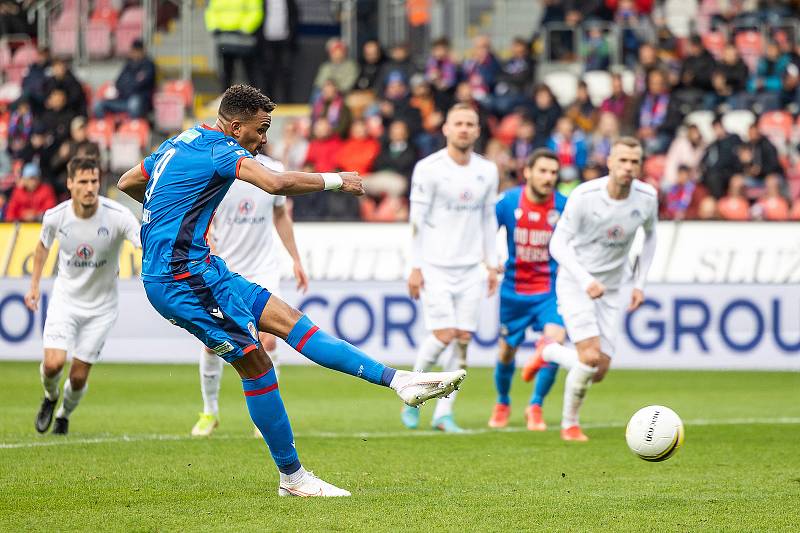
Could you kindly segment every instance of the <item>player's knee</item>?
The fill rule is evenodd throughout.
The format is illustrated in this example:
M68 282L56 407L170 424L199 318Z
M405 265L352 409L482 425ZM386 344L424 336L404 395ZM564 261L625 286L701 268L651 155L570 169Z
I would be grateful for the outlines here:
M265 334L261 334L259 337L262 345L265 351L269 353L273 352L276 348L277 344L276 339L273 335Z
M44 361L43 366L44 374L51 377L59 373L62 369L64 365L62 361Z
M446 345L448 345L455 339L456 335L456 329L442 329L434 331L434 336L441 342Z
M594 368L598 368L601 364L601 354L600 350L594 347L587 347L579 351L579 360L583 363Z
M80 371L70 372L69 380L72 389L77 391L78 390L82 390L85 386L88 379L88 373Z
M500 350L499 355L499 361L504 364L508 364L514 361L515 357L516 349L507 345L502 349Z
M462 343L466 343L470 342L472 337L472 333L467 331L460 330L456 330L455 335L456 339L460 342Z

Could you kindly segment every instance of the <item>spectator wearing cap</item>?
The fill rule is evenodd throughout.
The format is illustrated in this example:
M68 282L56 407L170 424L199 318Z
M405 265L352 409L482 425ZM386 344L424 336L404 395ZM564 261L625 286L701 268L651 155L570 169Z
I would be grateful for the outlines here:
M66 97L66 107L70 109L79 115L86 115L86 97L81 83L76 78L65 60L61 59L55 59L52 64L50 71L50 76L46 79L45 86L45 90L48 95L57 89L63 91Z
M689 124L682 135L677 136L670 146L665 161L664 174L660 182L662 190L666 190L677 182L678 167L682 166L686 166L692 169L698 169L706 149L706 144L698 127L694 124Z
M338 89L334 80L330 79L324 82L319 93L313 103L311 117L313 122L322 117L326 118L338 136L341 138L345 137L350 128L351 116L350 111L345 102L344 97Z
M781 176L774 174L770 174L765 178L764 185L764 193L753 207L754 218L763 220L776 221L784 221L789 220L790 216L789 204L782 191L783 183Z
M385 62L384 54L379 42L375 40L369 40L362 45L362 52L359 64L359 74L355 84L354 89L359 90L366 90L375 92L377 86L380 73Z
M28 66L28 70L22 81L22 96L31 104L34 114L38 114L44 110L44 105L47 95L45 87L51 60L49 47L40 47L37 51L36 59Z
M774 110L780 108L783 86L783 76L790 61L788 55L782 54L777 42L771 41L766 46L765 55L759 59L755 73L748 81L747 88L749 95L745 107L757 106L759 112Z
M700 182L705 185L712 196L717 199L721 198L727 189L730 176L735 173L738 165L737 154L737 148L742 142L738 135L727 132L722 125L721 117L716 117L712 124L715 136L715 140L707 147L700 164L701 174Z
M45 211L56 205L56 198L52 187L48 184L42 182L40 171L36 163L28 163L23 168L19 182L12 192L6 209L5 220L11 222L30 222L41 221Z
M314 87L315 93L320 90L326 81L333 80L337 88L344 94L348 93L353 87L358 77L358 66L355 61L347 57L347 47L341 39L337 38L331 38L326 44L326 48L328 55L328 60L321 64L314 79ZM317 94L312 94L312 102L315 95Z
M662 203L661 217L670 220L689 220L699 218L700 205L708 195L707 190L694 179L693 170L689 165L680 164L676 170L675 181L665 188L665 199Z
M463 62L462 67L463 78L469 85L474 99L483 103L487 102L494 88L500 70L500 65L492 49L490 37L486 35L479 35L473 41L473 47L469 53L469 57Z
M156 71L154 62L146 55L142 40L135 40L132 46L125 64L115 82L116 96L111 99L98 101L94 106L95 115L100 119L107 113L127 113L132 118L143 118L150 110L152 103L152 98L155 86L155 77Z
M525 104L531 89L533 79L534 65L530 52L530 44L521 37L515 37L512 42L511 49L511 56L502 66L498 74L491 106L494 114L501 117L511 112L517 107Z

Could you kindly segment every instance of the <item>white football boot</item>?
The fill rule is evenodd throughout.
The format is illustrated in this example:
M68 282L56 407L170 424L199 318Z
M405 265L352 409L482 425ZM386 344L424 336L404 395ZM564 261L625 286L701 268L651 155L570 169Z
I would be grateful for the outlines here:
M417 407L430 399L446 396L459 389L461 382L466 378L466 371L462 369L456 371L444 372L418 372L398 371L392 381L391 386L398 394L404 403L412 407Z
M349 491L339 488L318 478L310 471L306 471L297 483L280 482L278 492L279 496L312 497L343 497L352 496Z

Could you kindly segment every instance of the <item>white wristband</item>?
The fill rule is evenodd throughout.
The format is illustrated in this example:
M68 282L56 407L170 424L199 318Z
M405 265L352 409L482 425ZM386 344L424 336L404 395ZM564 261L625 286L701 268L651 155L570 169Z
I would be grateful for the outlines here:
M341 177L338 173L320 173L324 181L324 190L335 190L341 188L343 181Z

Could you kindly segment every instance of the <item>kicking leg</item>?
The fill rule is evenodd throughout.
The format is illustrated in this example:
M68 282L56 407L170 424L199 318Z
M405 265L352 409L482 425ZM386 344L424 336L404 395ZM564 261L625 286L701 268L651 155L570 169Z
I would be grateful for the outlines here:
M210 436L219 425L218 404L218 399L224 364L224 360L203 346L200 351L200 362L199 367L201 383L201 390L204 407L199 419L192 429L191 436Z
M458 433L464 431L455 422L453 416L453 407L458 391L454 391L445 397L438 398L431 425L436 429L450 433ZM456 341L454 349L447 362L443 366L443 371L451 371L464 370L466 366L468 346L472 336L470 332L460 330L456 330Z
M438 361L442 353L452 342L455 338L456 332L454 328L434 330L424 339L419 348L413 370L416 372L429 372ZM419 424L420 410L417 408L406 405L401 409L401 421L408 429L416 429Z
M509 345L504 338L500 338L499 343L499 353L494 372L494 379L497 392L497 402L494 407L492 415L488 423L489 427L496 428L506 427L508 423L508 419L510 415L510 390L515 370L515 357L518 347Z
M65 435L69 432L69 416L73 412L88 389L88 377L92 365L73 357L70 369L69 378L64 382L63 397L62 403L56 415L53 433Z
M429 399L448 395L457 388L466 376L466 371L434 373L415 373L397 370L372 359L359 349L344 341L336 338L320 329L307 317L278 298L272 295L267 302L259 320L259 329L283 339L296 350L319 365L358 377L372 383L386 386L395 390L404 402L413 406L420 405Z
M271 361L262 347L249 352L231 364L241 376L247 406L252 420L261 433L280 472L279 496L350 496L349 492L325 482L303 469L294 444L294 438L288 416L279 392L277 380Z
M66 360L67 352L61 349L45 348L43 361L40 366L40 377L44 392L44 397L35 421L36 430L40 433L46 432L49 428L52 422L54 412L59 396L58 392L59 384L63 369Z

